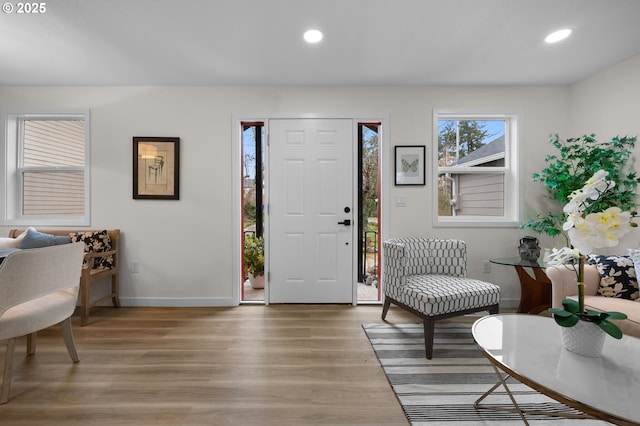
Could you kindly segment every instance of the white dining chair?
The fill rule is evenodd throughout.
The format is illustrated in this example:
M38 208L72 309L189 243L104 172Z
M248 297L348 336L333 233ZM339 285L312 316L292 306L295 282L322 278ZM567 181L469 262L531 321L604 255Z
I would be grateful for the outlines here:
M27 335L27 356L35 354L37 332L53 325L60 324L66 347L73 362L78 362L79 358L73 337L71 325L71 317L76 307L84 253L84 243L80 242L49 247L21 250L8 255L0 265L0 341L6 344L6 350L2 386L0 390L0 404L8 403L16 338Z

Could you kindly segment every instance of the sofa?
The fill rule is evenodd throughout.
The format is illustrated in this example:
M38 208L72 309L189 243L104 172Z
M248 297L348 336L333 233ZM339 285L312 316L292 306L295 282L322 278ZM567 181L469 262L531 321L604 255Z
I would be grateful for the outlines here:
M618 325L624 335L640 338L640 299L631 300L619 297L607 297L603 295L606 291L601 287L602 274L597 265L587 263L584 267L584 296L585 308L600 311L615 311L624 313L629 317L625 320L619 320L611 321ZM552 307L561 308L563 299L571 297L577 298L577 277L573 266L567 265L557 265L546 268L546 273L551 282L552 288Z

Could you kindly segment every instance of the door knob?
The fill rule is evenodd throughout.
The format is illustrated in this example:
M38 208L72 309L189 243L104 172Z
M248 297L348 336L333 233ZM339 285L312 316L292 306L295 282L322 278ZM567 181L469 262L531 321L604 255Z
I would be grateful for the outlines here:
M346 220L338 222L338 224L344 225L345 226L349 226L351 225L351 221L350 219L346 219Z

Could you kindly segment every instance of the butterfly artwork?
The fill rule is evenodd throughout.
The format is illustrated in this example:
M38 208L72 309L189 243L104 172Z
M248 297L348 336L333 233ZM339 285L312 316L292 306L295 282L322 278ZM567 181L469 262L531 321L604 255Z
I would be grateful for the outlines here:
M425 185L425 146L395 146L395 185Z
M402 164L402 168L404 173L410 172L414 173L418 171L417 170L419 159L416 158L414 161L410 162L404 159L401 160Z

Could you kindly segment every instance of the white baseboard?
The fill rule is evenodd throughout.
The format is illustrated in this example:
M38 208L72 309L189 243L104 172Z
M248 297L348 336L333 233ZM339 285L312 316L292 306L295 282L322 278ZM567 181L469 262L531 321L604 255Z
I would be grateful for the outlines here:
M518 299L502 299L500 302L500 308L507 308L512 309L510 308L516 309L519 305L520 300Z
M128 307L221 307L238 306L234 302L232 298L126 298L120 297L121 306Z

